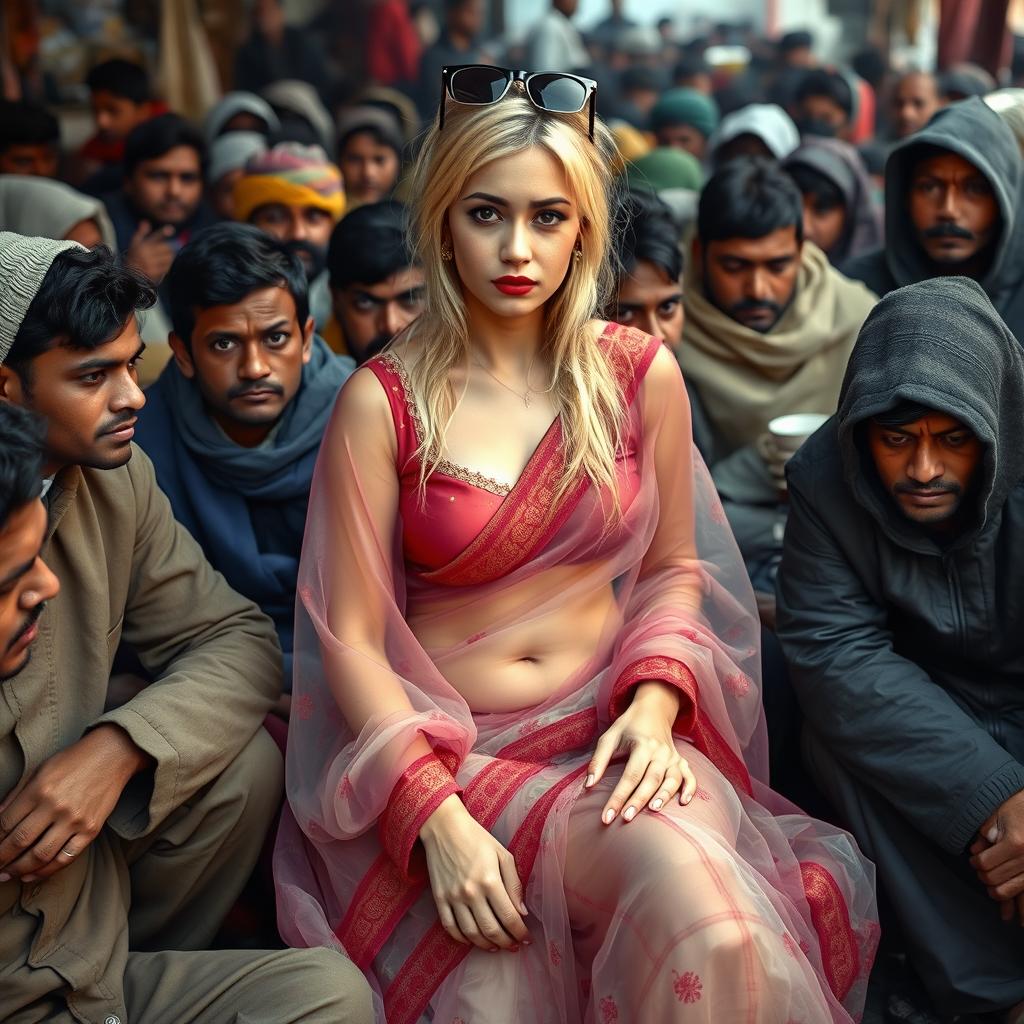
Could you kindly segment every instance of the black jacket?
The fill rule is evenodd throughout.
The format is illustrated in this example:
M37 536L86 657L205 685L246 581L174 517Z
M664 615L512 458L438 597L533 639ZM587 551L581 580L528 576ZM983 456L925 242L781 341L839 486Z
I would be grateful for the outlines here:
M1001 228L992 264L980 283L1017 339L1024 339L1024 210L1020 210L1024 184L1024 166L1014 135L999 115L977 98L950 105L937 113L926 127L894 146L886 162L885 247L847 262L841 268L845 275L861 281L881 297L896 288L934 277L936 272L918 241L909 217L909 188L913 168L920 161L922 147L935 147L958 154L980 170L990 182L1000 208Z
M976 281L956 277L931 280L893 292L879 303L863 326L846 373L837 414L808 441L787 467L790 510L778 583L778 630L807 723L858 780L885 796L920 831L949 852L961 852L993 810L1024 785L1024 356ZM950 414L971 427L983 443L983 457L965 504L965 522L956 539L943 545L903 515L881 484L862 440L864 421L907 399Z

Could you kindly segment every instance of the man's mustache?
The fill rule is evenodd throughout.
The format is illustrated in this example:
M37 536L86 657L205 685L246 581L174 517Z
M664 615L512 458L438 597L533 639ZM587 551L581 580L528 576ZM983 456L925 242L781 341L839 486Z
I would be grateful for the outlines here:
M25 622L7 646L5 653L13 648L36 623L41 615L45 608L45 602L40 602L28 615Z
M104 425L97 431L97 438L116 431L125 425L133 421L137 418L137 412L132 411L128 411L120 414Z
M255 392L271 392L277 395L283 395L284 389L282 385L272 381L252 381L238 384L229 389L227 396L228 399L234 399Z
M311 282L319 276L326 267L326 249L301 240L296 240L285 244L285 248L293 254L299 257L307 274L307 279Z
M746 312L771 312L777 316L781 314L782 310L781 305L769 300L759 300L745 299L731 307L731 313L736 314Z
M975 234L967 229L953 223L944 222L933 227L926 229L923 233L925 238L932 239L953 238L971 241L975 240Z
M930 495L949 494L958 496L962 495L962 487L954 481L937 480L924 485L907 482L896 483L893 487L893 492L897 494Z

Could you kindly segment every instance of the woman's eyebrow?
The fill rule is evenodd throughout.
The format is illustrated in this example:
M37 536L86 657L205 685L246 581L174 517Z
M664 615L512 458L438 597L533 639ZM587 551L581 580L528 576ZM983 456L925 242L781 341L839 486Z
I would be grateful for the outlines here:
M497 196L481 192L476 192L464 197L463 201L478 200L486 201L497 205L508 206L507 200Z
M507 200L501 197L479 191L464 197L463 201L480 200L507 207L509 204ZM570 205L570 200L560 196L553 197L529 202L532 209L557 205Z

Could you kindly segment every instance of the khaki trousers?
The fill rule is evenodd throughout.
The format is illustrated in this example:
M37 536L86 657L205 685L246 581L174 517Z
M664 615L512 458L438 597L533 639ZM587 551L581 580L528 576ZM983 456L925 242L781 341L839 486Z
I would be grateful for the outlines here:
M370 989L359 970L343 955L327 949L245 950L206 950L251 873L279 806L282 785L282 761L276 745L262 727L222 775L177 809L147 837L123 844L130 878L129 949L122 982L128 1021L113 1014L98 1018L94 1024L350 1024L373 1024ZM7 1020L21 1024L68 1024L75 1019L61 996L58 977L53 975L54 988Z
M326 949L262 951L242 950L183 952L207 948L251 873L278 810L283 786L283 768L279 750L263 728L215 782L172 814L154 835L127 845L126 853L131 875L130 952L123 985L132 1024L300 1024L370 1024L373 1020L369 987L359 970L344 956Z
M274 951L229 950L209 952L130 953L123 986L130 1020L121 1024L373 1024L370 989L359 970L343 955L327 949L291 949Z

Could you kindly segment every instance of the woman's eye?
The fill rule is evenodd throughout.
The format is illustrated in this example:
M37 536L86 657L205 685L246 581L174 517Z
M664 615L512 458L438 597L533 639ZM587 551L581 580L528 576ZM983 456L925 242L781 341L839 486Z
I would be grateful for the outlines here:
M556 211L550 210L540 211L537 217L538 222L545 226L553 226L565 220L565 216Z
M497 211L492 207L478 207L471 212L471 216L480 223L493 223L498 217Z

